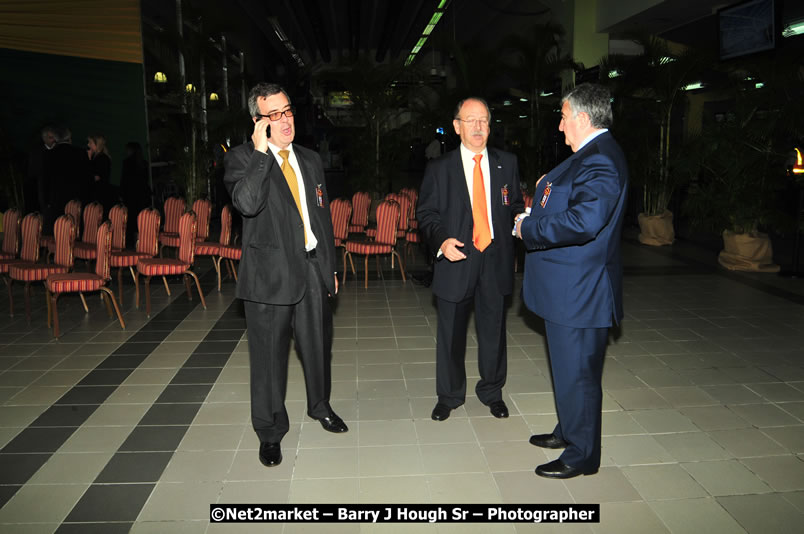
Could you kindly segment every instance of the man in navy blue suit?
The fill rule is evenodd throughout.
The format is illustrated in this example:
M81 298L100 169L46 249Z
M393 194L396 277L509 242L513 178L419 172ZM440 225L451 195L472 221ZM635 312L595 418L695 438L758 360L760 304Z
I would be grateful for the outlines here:
M568 478L596 473L600 465L601 435L602 372L609 327L622 320L622 268L620 244L628 181L628 173L623 152L608 130L612 120L609 90L596 84L580 84L562 99L562 118L559 126L574 154L538 181L531 214L517 219L516 230L527 250L523 294L527 307L545 320L549 352L558 417L558 423L552 433L531 436L530 441L535 446L564 450L559 458L536 468L536 474L548 478Z

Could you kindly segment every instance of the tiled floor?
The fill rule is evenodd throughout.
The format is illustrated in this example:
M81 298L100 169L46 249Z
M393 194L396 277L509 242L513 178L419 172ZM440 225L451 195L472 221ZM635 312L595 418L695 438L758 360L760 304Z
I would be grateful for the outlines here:
M626 319L612 337L604 373L603 466L598 475L563 481L541 480L532 469L556 455L528 445L529 434L550 430L556 421L542 324L522 307L517 291L508 315L509 378L504 392L512 417L495 420L473 395L444 423L429 419L434 402L435 311L430 291L386 271L384 281L373 276L368 290L351 277L336 300L332 405L350 426L349 434L331 435L306 416L302 372L293 354L287 399L293 427L283 442L284 463L272 469L261 467L249 418L248 358L243 316L230 280L218 294L211 271L201 277L209 309L188 300L177 280L169 299L159 284L153 284L154 311L150 319L133 307L133 286L125 292L125 332L108 317L96 296L89 297L90 313L86 315L75 297L63 297L59 305L64 337L55 342L46 327L42 289L34 293L34 318L30 327L23 316L21 286L14 286L18 312L12 320L3 312L0 324L0 530L4 533L433 532L752 533L802 532L804 512L804 282L767 275L736 275L714 269L714 256L680 244L662 251L625 242ZM234 503L602 503L600 525L466 524L367 524L209 525L209 504ZM467 369L472 381L477 377L471 338Z

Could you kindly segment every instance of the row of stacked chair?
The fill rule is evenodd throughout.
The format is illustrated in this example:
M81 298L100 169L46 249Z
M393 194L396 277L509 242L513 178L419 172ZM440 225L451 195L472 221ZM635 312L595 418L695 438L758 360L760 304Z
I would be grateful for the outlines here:
M96 203L90 203L82 213L80 201L71 201L65 207L65 213L54 223L54 236L41 236L42 218L39 213L31 213L22 218L16 209L7 210L3 217L4 236L0 258L0 272L8 288L11 317L14 309L12 285L15 280L25 283L26 318L30 322L30 287L33 282L43 281L48 293L48 326L53 316L54 334L58 338L58 317L55 305L59 295L66 292L79 292L84 308L89 311L82 293L101 290L110 312L113 304L122 328L125 327L115 296L105 285L110 278L110 267L118 267L119 302L123 300L122 273L127 266L135 283L136 304L139 308L139 276L145 276L146 298L146 312L150 316L150 277L162 276L168 296L170 292L165 275L184 275L189 299L191 295L188 276L193 278L203 305L205 301L198 278L191 270L195 255L211 256L216 270L218 291L221 287L221 263L225 261L229 272L237 279L233 261L240 260L241 248L231 244L232 226L232 209L226 205L221 212L222 231L218 242L208 242L211 204L208 200L195 201L194 206L199 211L185 211L183 198L166 203L166 230L159 232L161 216L157 210L146 208L137 215L138 239L134 250L125 249L125 232L128 214L125 205L116 205L109 211L109 220L101 223L102 207ZM71 272L75 258L96 262L94 273ZM165 246L175 246L178 250L176 259L157 257ZM84 222L81 242L76 240L81 218ZM42 246L48 263L39 263Z
M376 226L368 227L368 217L372 197L366 192L358 192L354 194L351 201L344 199L334 199L331 205L331 210L336 247L343 247L343 261L342 282L345 282L347 270L347 257L353 274L357 274L352 256L356 254L364 256L364 287L368 288L368 256L375 256L379 275L379 256L388 254L391 258L391 267L394 268L394 257L398 261L401 277L406 281L403 260L397 249L397 242L401 239L407 243L409 252L411 244L420 242L415 217L415 209L418 196L415 189L404 189L397 193L389 193L377 207L376 214Z

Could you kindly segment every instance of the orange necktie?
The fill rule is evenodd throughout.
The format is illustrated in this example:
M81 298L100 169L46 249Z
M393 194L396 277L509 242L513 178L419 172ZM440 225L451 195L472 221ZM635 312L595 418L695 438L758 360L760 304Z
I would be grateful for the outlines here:
M474 223L473 230L473 242L476 249L483 252L491 242L491 235L488 217L484 184L480 161L483 154L476 154L473 158L475 162L473 173L473 219Z
M303 221L303 213L300 198L299 188L296 174L293 168L289 162L289 150L280 150L279 154L283 161L281 165L281 169L284 175L296 204L300 216ZM305 228L305 244L307 244L307 236L306 225Z

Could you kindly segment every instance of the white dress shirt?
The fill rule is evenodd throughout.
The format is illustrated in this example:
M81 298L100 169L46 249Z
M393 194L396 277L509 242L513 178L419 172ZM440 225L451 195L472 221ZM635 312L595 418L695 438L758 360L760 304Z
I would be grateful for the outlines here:
M488 158L488 151L485 147L481 153L480 167L483 177L487 213L490 229L492 239L494 239L494 229L492 223L492 218L490 186L490 168ZM461 142L460 149L460 153L471 204L474 206L473 190L475 161L473 159L476 154L467 148Z
M312 251L317 245L317 239L312 230L305 193L305 185L302 176L301 170L293 149L293 145L291 144L286 148L289 151L288 160L296 175L297 180L303 219L306 236L306 243L305 247L306 251ZM269 141L268 146L274 156L281 166L285 160L279 154L280 148Z

